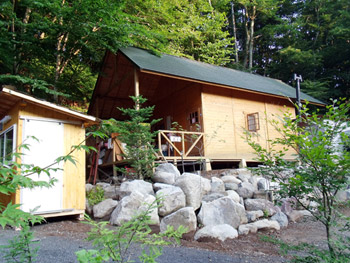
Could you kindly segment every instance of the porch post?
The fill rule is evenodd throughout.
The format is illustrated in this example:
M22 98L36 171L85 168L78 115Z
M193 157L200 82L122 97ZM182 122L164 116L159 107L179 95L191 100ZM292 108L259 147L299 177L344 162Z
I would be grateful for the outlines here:
M138 73L137 68L134 68L134 94L135 92L134 96L138 97L140 95L139 92L139 77ZM137 100L135 107L136 105L136 109L139 110L139 103Z

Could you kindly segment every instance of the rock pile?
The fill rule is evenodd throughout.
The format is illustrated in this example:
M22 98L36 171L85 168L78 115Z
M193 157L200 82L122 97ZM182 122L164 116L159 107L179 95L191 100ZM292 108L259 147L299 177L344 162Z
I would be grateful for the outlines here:
M99 219L109 220L112 225L119 225L129 220L136 214L146 209L147 205L155 201L156 196L160 197L159 207L152 210L150 214L152 223L160 226L160 231L165 231L169 225L176 229L181 225L187 228L188 232L195 232L194 239L200 241L204 238L213 238L223 241L228 238L235 238L239 235L245 235L256 232L262 229L279 230L284 227L288 226L288 220L294 221L303 216L308 215L305 211L292 210L292 200L284 200L281 208L275 206L272 202L265 199L267 187L266 179L253 176L248 169L237 169L227 170L218 177L213 177L209 180L198 175L190 173L181 174L173 164L162 164L156 169L152 184L141 180L136 180L124 182L119 186L115 186L103 183L97 184L105 190L105 200L91 208L87 202L87 212ZM87 184L86 189L91 189L93 186Z

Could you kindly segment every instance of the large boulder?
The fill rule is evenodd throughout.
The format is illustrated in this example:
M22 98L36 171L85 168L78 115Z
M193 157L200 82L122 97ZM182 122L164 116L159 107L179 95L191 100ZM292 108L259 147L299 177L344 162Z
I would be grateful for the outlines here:
M224 182L220 179L216 177L212 177L211 180L211 192L217 193L221 193L226 191L225 190Z
M224 224L220 225L206 226L196 232L194 239L199 241L203 238L210 238L219 239L220 241L224 241L227 239L233 239L237 237L238 237L238 233L236 229L231 226L227 224Z
M238 184L234 183L224 183L225 187L225 190L236 190L234 191L238 190Z
M208 179L201 177L200 176L201 190L201 195L203 196L207 194L211 191L211 181Z
M287 214L287 216L289 220L289 221L296 222L300 220L305 217L312 217L312 215L309 211L305 210L293 210L292 212Z
M238 227L238 234L241 235L246 235L250 233L257 233L258 229L257 226L250 224L243 224Z
M248 220L248 222L253 222L260 218L264 216L264 215L263 211L259 210L255 211L247 211L246 213Z
M232 190L227 190L229 191L226 191L228 197L229 197L234 201L237 203L241 202L240 201L240 197L236 191Z
M169 188L173 187L173 185L161 183L154 183L153 186L154 191L156 192L160 190L165 188Z
M173 226L175 230L181 225L187 229L186 233L188 233L196 230L197 226L197 221L195 213L193 207L184 207L169 215L165 217L161 220L160 227L160 231L162 232L166 231L167 227L169 226Z
M176 180L180 175L180 173L179 171L173 164L169 163L163 163L165 164L160 164L155 170L154 176L153 176L152 180L155 182L169 184L174 184Z
M238 185L237 193L242 197L245 199L248 198L252 198L255 190L254 186L251 183L247 182L243 182Z
M262 178L258 180L257 184L258 190L262 190L264 191L269 190L269 184L267 179L263 178Z
M186 206L188 206L193 207L195 211L196 210L200 207L201 203L202 194L201 185L202 187L201 181L201 177L198 175L190 173L184 173L179 177L178 177L175 183L176 186L180 187L185 194L186 196Z
M109 219L110 216L113 211L117 205L118 203L119 202L114 200L110 198L108 199L106 199L99 203L93 206L93 212L94 218L99 219Z
M118 198L118 193L117 189L115 185L111 185L107 186L103 188L104 190L104 198L107 199L112 199L117 200Z
M235 202L229 197L223 197L218 199L211 202L202 202L202 206L198 215L198 222L205 226L213 225L228 224L235 228L236 228L241 224L247 223L247 218L245 212L245 210L243 206Z
M208 194L204 196L203 195L202 201L209 202L211 202L215 200L223 197L227 195L223 193L211 193L209 194Z
M120 186L120 191L128 193L133 193L131 192L137 191L142 194L145 195L154 195L153 187L151 183L143 181L144 180L135 180L131 181L123 182Z
M186 206L186 197L181 188L177 187L166 187L156 192L157 196L161 198L159 204L158 212L160 216L165 216L170 214L181 208L182 208Z
M242 182L242 181L234 176L230 175L224 175L226 176L222 176L220 179L225 183L233 183L238 185L238 184Z
M255 226L259 230L263 229L266 230L280 230L280 226L278 222L273 220L264 219L260 220L249 224Z
M265 199L247 199L243 202L245 202L245 207L247 211L254 211L259 210L266 211L267 215L270 216L274 215L277 211L278 210L274 205L273 203Z
M279 212L277 213L271 217L271 220L277 221L282 229L283 228L284 228L288 226L288 219L286 215L282 212Z
M155 197L151 195L145 195L137 191L133 191L130 195L125 197L119 202L117 206L114 210L111 215L110 223L114 225L120 225L126 222L131 220L132 218L149 209L150 205L154 203ZM150 209L149 213L151 224L159 224L158 208L154 208Z

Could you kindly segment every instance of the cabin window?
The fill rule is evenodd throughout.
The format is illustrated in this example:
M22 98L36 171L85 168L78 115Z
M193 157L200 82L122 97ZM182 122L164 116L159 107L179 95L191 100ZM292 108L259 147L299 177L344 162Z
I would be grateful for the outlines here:
M253 113L251 114L247 114L247 125L248 131L255 132L259 130L260 129L259 122L259 113Z
M14 153L16 147L15 140L15 125L12 126L0 134L0 162L11 161L12 157L12 155L10 154Z
M199 116L198 111L197 111L190 113L189 119L190 123L190 124L194 124L199 123Z

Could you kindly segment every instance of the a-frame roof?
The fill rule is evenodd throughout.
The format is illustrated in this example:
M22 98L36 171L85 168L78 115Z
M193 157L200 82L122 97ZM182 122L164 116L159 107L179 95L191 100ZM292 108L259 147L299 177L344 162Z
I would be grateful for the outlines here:
M132 47L120 49L121 54L122 53L139 68L141 72L151 72L191 80L229 87L237 88L239 89L282 97L286 97L292 99L296 99L296 92L294 88L278 80L254 74L223 67L213 65L188 59L165 54L158 56L155 55L146 50ZM302 92L301 95L301 99L316 104L324 105L325 103Z

